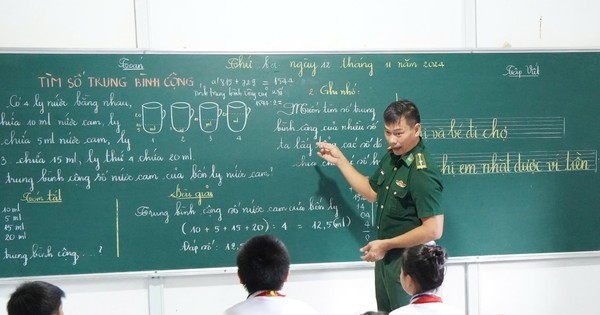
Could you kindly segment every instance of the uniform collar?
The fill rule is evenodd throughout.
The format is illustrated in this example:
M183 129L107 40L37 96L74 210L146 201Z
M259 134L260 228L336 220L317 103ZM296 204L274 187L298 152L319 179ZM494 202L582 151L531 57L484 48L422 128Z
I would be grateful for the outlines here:
M415 160L414 153L418 152L423 151L424 147L424 145L422 139L419 139L419 141L415 147L408 152L402 157L395 155L390 151L394 161L399 162L397 161L402 160L406 166L410 166L414 161Z

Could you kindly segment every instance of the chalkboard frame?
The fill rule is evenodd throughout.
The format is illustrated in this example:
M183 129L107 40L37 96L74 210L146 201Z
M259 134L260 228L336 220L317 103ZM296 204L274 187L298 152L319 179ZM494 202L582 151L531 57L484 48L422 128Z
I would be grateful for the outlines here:
M506 51L491 51L474 50L460 51L426 52L358 52L320 52L314 53L310 52L292 53L283 53L279 52L271 54L275 56L288 56L296 54L302 56L307 55L320 57L334 55L344 56L345 55L361 57L374 54L380 56L410 55L445 54L458 54L462 56L472 54L520 54L524 53L543 54L550 54L557 53L561 54L580 53L584 52L591 53L597 53L597 50L579 50L575 51L571 50L565 51L561 50L543 51L518 51L514 50ZM245 55L236 52L232 53L221 53L175 52L171 53L167 52L139 51L127 51L115 53L118 55L122 54L131 55L164 55L168 56L171 55L175 56L180 55L198 55L201 59L203 56L208 57L215 55ZM78 52L54 51L48 52L30 51L26 51L25 54L60 54L58 55L67 54L99 55L116 54L113 52L96 52L90 51ZM270 55L270 53L250 53L247 55ZM346 184L338 179L334 182L343 187ZM597 250L599 244L593 245L593 241L590 249ZM586 247L580 248L575 246L575 251L585 250ZM497 253L483 253L483 255L489 254L493 255ZM329 170L327 175L334 173ZM18 52L7 52L10 54ZM443 237L441 243L445 242ZM0 53L5 54L6 50ZM458 255L461 256L470 256L468 255ZM90 271L84 271L85 274Z

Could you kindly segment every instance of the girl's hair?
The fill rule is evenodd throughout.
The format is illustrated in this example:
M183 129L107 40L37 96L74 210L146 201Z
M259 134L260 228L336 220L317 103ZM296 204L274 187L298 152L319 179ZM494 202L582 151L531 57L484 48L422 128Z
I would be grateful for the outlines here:
M447 252L443 247L436 245L418 245L409 248L404 251L401 260L401 266L402 270L406 275L410 275L418 284L421 290L419 293L430 291L436 289L442 285L445 273L445 263L447 260Z

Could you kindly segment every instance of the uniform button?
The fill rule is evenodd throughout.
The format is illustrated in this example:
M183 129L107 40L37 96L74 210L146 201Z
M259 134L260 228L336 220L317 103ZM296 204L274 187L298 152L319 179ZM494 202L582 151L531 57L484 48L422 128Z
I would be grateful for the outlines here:
M378 231L379 230L379 226L377 226Z
M394 195L397 195L397 192L394 192Z
M389 190L389 186L386 186L385 189L388 190Z
M385 207L382 205L379 207L383 209Z
M397 169L397 167L395 167L394 170L395 172Z

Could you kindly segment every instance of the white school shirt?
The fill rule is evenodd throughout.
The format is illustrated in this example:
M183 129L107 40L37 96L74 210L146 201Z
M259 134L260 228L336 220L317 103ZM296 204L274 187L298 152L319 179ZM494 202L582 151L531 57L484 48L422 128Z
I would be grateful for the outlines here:
M462 313L457 309L449 305L442 303L438 302L436 303L411 304L401 307L391 312L389 315L466 315Z
M417 303L419 304L414 303L416 299L419 295L414 296L411 300L411 304L401 307L388 314L391 315L466 315L457 309L447 304L443 304L440 298L430 293L420 295L426 298L428 294L430 296L440 300L438 301L427 302Z
M266 291L258 291L251 295L245 300L232 306L223 313L223 315L317 315L320 313L304 302L284 296L257 296Z

